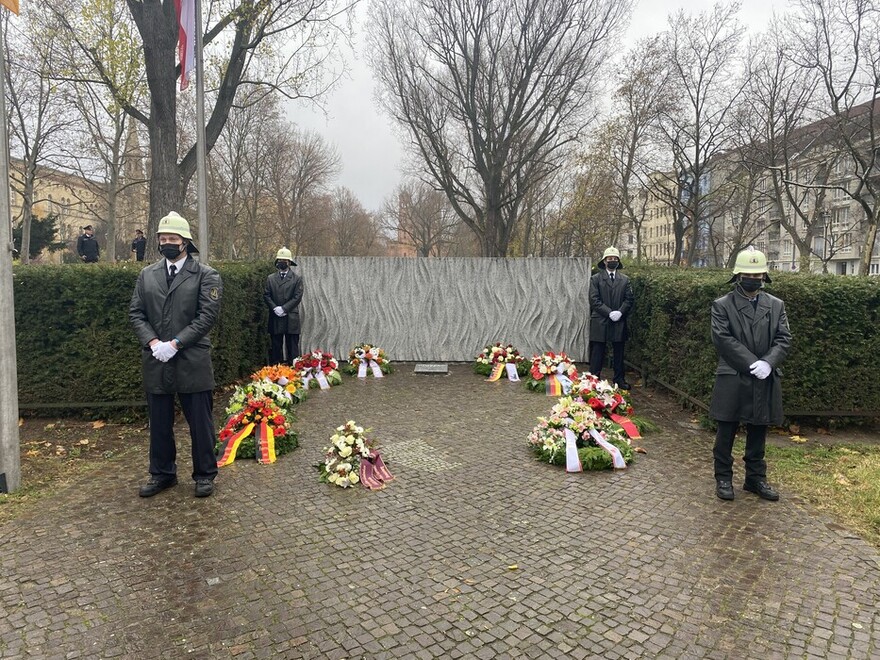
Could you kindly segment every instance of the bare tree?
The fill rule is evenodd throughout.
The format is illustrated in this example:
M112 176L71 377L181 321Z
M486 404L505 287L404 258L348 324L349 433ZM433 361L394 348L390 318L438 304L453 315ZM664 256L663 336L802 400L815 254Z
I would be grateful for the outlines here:
M612 117L603 129L607 132L610 164L616 173L616 184L613 189L621 207L635 232L636 244L636 261L642 260L642 227L646 218L648 197L643 193L649 184L651 172L656 171L658 164L656 128L661 114L670 112L673 107L673 98L670 86L669 58L665 56L663 36L658 35L641 41L625 56L615 82L617 86L613 98L614 107Z
M70 140L62 146L66 166L81 176L84 186L71 189L71 194L100 224L106 239L106 259L115 262L117 243L124 240L117 231L117 220L120 212L133 213L137 204L130 203L147 185L142 167L146 159L141 151L136 129L124 109L106 87L82 80L78 72L89 67L89 62L67 31L58 29L58 46L63 54L64 67L53 75L63 84L65 102L71 106L78 118ZM81 29L88 30L106 66L105 74L113 80L113 87L129 102L137 102L145 91L140 62L141 52L130 16L123 5L105 0L88 0L83 7L90 19Z
M272 140L274 153L263 165L266 172L268 193L274 208L274 222L279 239L297 254L315 253L317 247L316 238L320 238L321 228L310 211L314 209L316 199L325 193L340 167L339 156L335 148L316 132L302 131L286 123L277 124Z
M673 228L675 237L674 262L678 266L685 246L687 266L705 262L710 225L714 218L722 213L725 200L730 192L712 188L711 170L715 161L730 144L729 119L741 89L734 74L739 43L743 31L736 18L738 3L716 4L712 11L693 16L681 11L670 17L670 25L665 37L665 46L669 59L670 81L676 101L675 110L662 112L658 123L669 157L668 166L659 168L661 176L656 179L651 192L673 207Z
M225 124L240 85L262 87L266 93L277 92L289 98L319 98L338 77L335 73L327 83L326 76L333 63L334 45L338 37L347 35L347 27L341 23L358 0L218 0L208 6L203 42L205 47L206 78L215 82L216 88L209 90L214 101L206 125L206 149L211 151ZM178 27L174 0L126 0L143 46L144 70L149 90L149 108L138 106L120 94L107 70L107 64L85 32L79 29L85 19L78 10L81 0L72 0L76 6L59 7L56 12L91 62L92 70L83 74L83 78L99 80L111 90L128 115L148 126L151 170L149 233L154 232L160 217L170 209L182 208L186 189L196 169L196 149L194 144L179 158L177 93L176 82L181 72L176 63Z
M566 153L589 117L589 102L596 93L600 67L615 45L614 40L631 5L630 0L378 0L370 31L373 36L371 64L380 82L386 109L408 132L429 179L444 191L461 220L478 236L484 256L506 256L525 196L565 161Z
M340 186L335 189L332 198L332 213L331 217L332 235L332 254L342 256L367 256L384 252L379 224L375 217L366 211L360 202L350 189Z
M857 205L861 213L860 233L864 236L859 262L858 274L868 276L880 221L880 89L880 11L873 0L798 0L799 11L793 26L800 47L793 55L794 61L803 68L818 72L823 99L823 114L827 116L843 153L842 163L854 179L853 184L840 184L841 191Z
M64 106L59 101L61 95L57 85L51 79L54 71L60 68L61 64L55 42L51 37L53 28L36 4L25 4L23 21L10 21L8 12L1 12L0 29L4 29L6 50L2 55L5 59L6 89L9 118L10 153L21 160L21 168L11 167L10 186L21 198L21 214L22 242L20 256L22 263L30 263L31 228L34 205L41 200L37 190L43 167L53 163L58 157L62 135L68 124Z
M411 181L399 185L391 197L385 201L382 217L382 227L400 244L414 248L417 255L423 257L443 255L454 234L455 229L459 222L445 195L422 182Z

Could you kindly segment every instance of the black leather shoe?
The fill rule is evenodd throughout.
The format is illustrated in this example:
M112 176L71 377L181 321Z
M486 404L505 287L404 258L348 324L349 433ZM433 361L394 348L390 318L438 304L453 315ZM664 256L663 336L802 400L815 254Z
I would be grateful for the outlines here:
M195 497L201 498L204 497L209 497L214 491L214 484L213 480L207 479L198 479L195 484Z
M765 481L755 483L751 484L747 482L743 484L743 490L757 494L761 498L770 501L779 501L779 494Z
M716 495L719 499L726 500L733 500L735 496L734 490L731 481L718 481L716 484Z
M622 383L620 383L617 385L619 389L629 391L633 387L629 384L625 382Z
M171 479L161 480L151 477L147 483L140 487L139 492L139 497L151 497L166 489L175 486L178 482L176 477Z

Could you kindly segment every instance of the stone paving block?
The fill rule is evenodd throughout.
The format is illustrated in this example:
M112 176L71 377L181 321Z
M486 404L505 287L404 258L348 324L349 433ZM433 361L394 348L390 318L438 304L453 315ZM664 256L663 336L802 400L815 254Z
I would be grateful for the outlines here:
M637 388L632 395L639 414L660 422L662 429L639 442L650 450L623 473L569 473L534 462L524 443L536 417L548 413L552 399L473 376L468 365L451 365L447 379L425 379L399 370L380 383L345 383L329 392L313 394L297 411L301 448L268 467L244 460L222 469L214 497L197 502L188 488L174 488L144 502L129 485L143 478L146 455L136 465L117 461L0 528L0 657L118 657L449 658L740 658L744 648L772 657L878 657L880 555L868 545L828 527L827 520L787 494L772 507L749 497L722 504L713 497L710 435L679 426L654 395ZM314 467L334 427L350 418L372 429L396 478L384 491L341 490L317 483ZM179 454L182 474L188 472L184 431Z

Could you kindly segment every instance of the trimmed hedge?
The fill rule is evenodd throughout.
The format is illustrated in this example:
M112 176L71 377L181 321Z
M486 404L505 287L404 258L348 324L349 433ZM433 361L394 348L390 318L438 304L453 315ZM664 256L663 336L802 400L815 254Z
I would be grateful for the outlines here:
M880 304L880 283L879 279L774 272L766 291L784 300L793 337L792 348L786 361L782 364L784 409L786 414L806 416L822 411L865 412L877 414L880 410ZM628 361L647 370L648 375L664 380L706 404L710 401L717 359L710 333L710 302L731 290L729 270L683 270L667 268L627 268L636 295L636 309L631 321L632 335L627 348Z
M128 319L128 307L140 265L127 263L53 266L17 266L14 275L19 396L21 403L76 403L142 400L143 396L139 348ZM767 290L785 301L793 338L792 351L782 367L785 412L803 415L821 411L880 412L880 279L775 272ZM709 402L717 359L710 337L710 302L730 290L728 271L627 267L637 299L627 357L651 376L665 381L703 402ZM265 364L267 353L267 311L262 299L266 276L272 271L266 263L212 263L221 273L225 287L219 322L212 332L214 368L218 386L238 381Z
M34 403L80 403L134 401L144 400L142 380L140 349L128 319L128 309L140 265L124 263L53 266L19 266L14 269L14 285L19 398L23 405ZM228 384L248 375L265 364L268 344L266 328L267 314L262 296L269 269L265 263L211 263L221 272L224 288L220 317L211 334L215 375L218 385Z

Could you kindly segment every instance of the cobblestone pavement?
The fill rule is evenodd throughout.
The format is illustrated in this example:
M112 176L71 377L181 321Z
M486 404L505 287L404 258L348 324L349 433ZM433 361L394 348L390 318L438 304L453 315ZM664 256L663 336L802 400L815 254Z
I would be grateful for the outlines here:
M0 657L259 658L880 658L880 557L875 549L838 528L785 493L777 504L738 491L734 503L714 498L709 437L688 427L688 414L661 415L649 391L635 390L636 409L664 426L641 442L649 453L624 472L573 474L533 461L524 441L537 415L546 413L553 401L509 382L487 383L464 365L452 365L449 376L415 375L411 365L400 365L396 374L381 381L351 379L329 392L316 392L299 408L301 448L269 467L243 460L221 470L215 497L195 500L188 482L148 500L137 497L136 487L145 477L146 451L138 461L117 462L0 528ZM384 448L396 480L383 491L344 490L318 483L314 467L333 428L351 418L368 428ZM182 449L181 474L189 474L188 449Z

